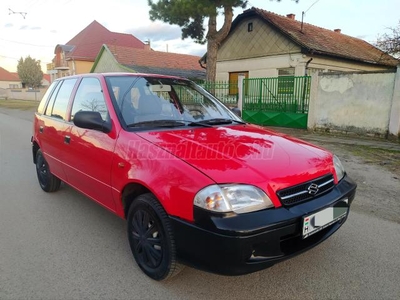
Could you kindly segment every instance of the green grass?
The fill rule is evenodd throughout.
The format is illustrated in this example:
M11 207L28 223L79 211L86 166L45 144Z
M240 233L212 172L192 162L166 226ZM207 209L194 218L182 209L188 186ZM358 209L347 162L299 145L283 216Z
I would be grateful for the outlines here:
M21 100L17 100L10 99L6 100L0 100L0 108L20 109L21 110L30 110L35 109L38 107L39 103L39 101Z
M393 172L400 177L400 151L388 149L377 148L366 146L362 146L358 145L357 147L347 145L343 148L345 148L350 152L355 155L360 157L367 163L375 164L383 166Z

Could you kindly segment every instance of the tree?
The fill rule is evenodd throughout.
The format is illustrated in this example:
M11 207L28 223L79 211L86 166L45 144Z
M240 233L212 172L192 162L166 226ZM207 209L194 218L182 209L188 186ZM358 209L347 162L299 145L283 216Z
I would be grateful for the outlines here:
M397 27L394 27L388 28L391 32L387 34L386 33L382 35L379 36L375 45L382 50L391 55L398 58L400 57L400 19Z
M237 7L246 8L248 0L157 0L159 1L147 0L150 7L150 18L152 21L157 20L180 26L182 29L182 39L189 38L193 38L198 43L203 44L207 41L207 73L206 77L207 81L215 81L217 53L220 45L227 36L231 28L233 16L233 9ZM224 22L221 28L217 31L217 18L218 14L224 14ZM208 17L208 30L205 36L205 30L204 21ZM297 2L300 0L293 0Z
M43 77L43 73L41 69L40 62L40 60L35 60L29 56L25 58L25 61L21 56L21 58L18 62L17 71L23 85L32 88L36 88L40 86L42 82Z

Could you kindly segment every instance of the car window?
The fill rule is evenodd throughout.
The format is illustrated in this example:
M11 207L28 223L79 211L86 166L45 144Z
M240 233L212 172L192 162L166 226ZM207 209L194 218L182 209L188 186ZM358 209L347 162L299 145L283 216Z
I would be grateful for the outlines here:
M59 81L54 81L49 87L47 90L40 103L37 110L38 113L43 114L45 111L46 104L48 101L51 95L52 95L56 94L51 92L56 89L57 84L58 86Z
M51 99L46 111L46 115L50 115L53 117L59 118L60 119L65 120L66 116L67 109L70 97L71 94L77 80L76 78L71 78L73 79L67 79L63 81L58 91L56 96Z
M71 119L72 121L75 114L80 111L95 111L99 112L104 120L106 120L108 112L107 110L105 101L100 82L97 78L83 78L78 88L73 104L71 114Z
M190 81L171 78L155 77L112 76L111 76L106 78L109 92L114 99L125 123L129 127L133 127L137 124L152 122L155 127L158 124L165 125L161 122L153 122L165 120L174 121L194 122L200 121L211 122L217 120L224 122L237 119L232 112L211 95Z
M61 86L61 82L63 81L57 81L57 85L54 91L51 95L50 100L49 100L46 108L44 113L48 116L51 116L52 111L55 99Z

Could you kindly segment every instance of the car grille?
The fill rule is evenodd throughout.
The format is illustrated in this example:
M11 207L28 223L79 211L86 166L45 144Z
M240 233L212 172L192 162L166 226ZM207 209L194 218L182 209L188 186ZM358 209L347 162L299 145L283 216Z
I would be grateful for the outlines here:
M330 174L325 176L291 187L280 190L276 193L281 201L282 205L289 206L301 203L310 200L323 194L333 189L334 185L334 179L332 174Z

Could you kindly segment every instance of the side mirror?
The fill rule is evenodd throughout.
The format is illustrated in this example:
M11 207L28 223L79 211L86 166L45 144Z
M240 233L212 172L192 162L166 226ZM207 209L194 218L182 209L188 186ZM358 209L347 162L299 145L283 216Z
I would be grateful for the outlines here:
M241 110L237 107L235 107L231 109L232 112L239 117L241 117L242 113L241 115Z
M74 115L73 122L77 127L96 130L101 131L107 133L111 131L111 124L103 120L100 113L96 111L79 111Z

